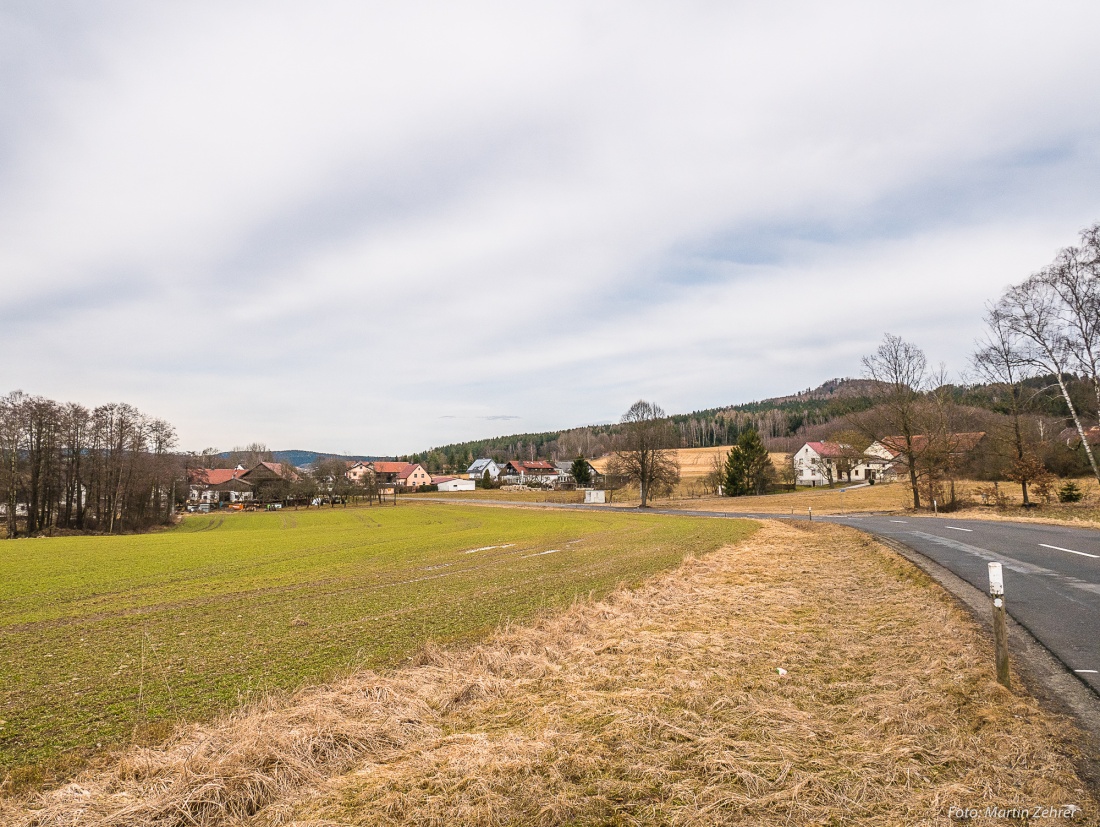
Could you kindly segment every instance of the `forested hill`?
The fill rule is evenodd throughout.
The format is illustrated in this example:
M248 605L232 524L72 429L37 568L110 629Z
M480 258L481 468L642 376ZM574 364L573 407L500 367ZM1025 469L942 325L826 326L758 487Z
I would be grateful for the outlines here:
M869 380L839 378L830 380L817 387L786 396L682 414L675 414L671 417L680 432L683 447L704 447L732 444L743 430L752 427L779 450L788 450L786 444L778 444L811 426L822 426L847 413L870 407ZM613 424L581 427L560 431L518 434L446 445L411 455L408 459L423 463L433 470L464 467L478 457L490 456L499 460L516 459L570 459L580 455L592 457L606 453L619 426Z

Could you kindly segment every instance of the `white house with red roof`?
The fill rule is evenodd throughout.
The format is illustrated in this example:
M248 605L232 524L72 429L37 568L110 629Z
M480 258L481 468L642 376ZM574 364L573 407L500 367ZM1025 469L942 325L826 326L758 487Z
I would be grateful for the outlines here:
M794 455L793 462L797 477L797 485L808 486L828 485L838 480L841 462L850 455L851 447L839 443L829 442L813 441L805 443Z
M836 482L863 483L896 479L898 452L879 442L874 443L862 454L851 446L841 443L822 441L806 442L793 456L798 485L809 486L829 485Z
M210 503L225 502L233 503L253 499L252 484L240 479L246 472L242 465L232 469L188 469L188 500L192 502Z
M552 462L537 460L527 461L513 460L505 464L502 474L505 482L522 484L536 483L544 485L555 485L560 478L559 471Z

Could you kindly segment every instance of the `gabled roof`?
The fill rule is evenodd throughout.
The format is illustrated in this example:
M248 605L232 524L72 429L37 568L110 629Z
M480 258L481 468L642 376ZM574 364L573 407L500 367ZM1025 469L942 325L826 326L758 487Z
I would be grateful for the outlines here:
M496 464L491 458L479 458L472 463L467 470L467 473L477 473L482 471L487 468L491 464Z
M841 458L852 454L853 450L850 446L843 444L831 442L822 442L813 441L805 443L821 457L830 458Z
M513 460L507 464L520 471L529 472L533 471L538 472L557 472L556 468L551 462L534 460L535 461L524 461Z
M1058 438L1070 447L1076 447L1080 445L1081 440L1080 435L1075 427L1065 428L1060 434ZM1093 426L1085 430L1085 436L1089 444L1094 445L1100 444L1100 426Z
M410 464L406 462L388 461L376 461L372 463L373 468L376 473L387 474L393 473L396 474L404 470Z
M298 475L291 466L283 463L269 462L265 461L257 464L257 465L241 474L242 477L247 477L262 469L285 481L295 481L299 479Z
M407 463L397 476L398 479L406 479L414 473L416 469L420 468L423 470L419 464L413 463Z
M237 468L235 469L188 469L187 472L189 483L203 485L216 485L221 484L229 480L236 479L246 472L242 469Z
M943 447L951 454L964 454L974 449L985 436L985 432L963 432L946 435ZM902 453L906 444L904 436L897 435L882 438L878 443L888 450L896 457ZM919 454L926 450L933 444L929 435L919 434L912 436L911 441L913 451Z

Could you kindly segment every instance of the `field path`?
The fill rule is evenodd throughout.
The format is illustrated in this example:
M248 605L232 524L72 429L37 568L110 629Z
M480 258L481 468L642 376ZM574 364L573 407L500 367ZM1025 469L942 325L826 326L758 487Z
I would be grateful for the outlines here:
M916 568L861 533L837 526L769 522L747 541L689 561L674 571L530 625L506 628L482 644L453 650L425 649L408 666L383 674L365 672L239 713L211 726L186 728L161 749L132 749L117 766L24 805L0 804L0 822L25 825L296 824L300 825L677 824L794 824L848 823L861 824L949 824L949 808L1080 807L1074 823L1097 824L1097 803L1075 772L1074 732L1068 722L1048 716L1027 696L1006 691L993 681L989 648L968 615ZM971 824L1004 822L979 815Z

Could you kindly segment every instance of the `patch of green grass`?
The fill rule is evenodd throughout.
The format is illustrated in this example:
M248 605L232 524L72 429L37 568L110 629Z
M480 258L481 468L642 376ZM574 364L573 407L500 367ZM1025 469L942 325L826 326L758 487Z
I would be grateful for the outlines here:
M160 738L172 722L205 719L262 692L322 681L359 667L378 668L399 662L427 640L443 642L475 639L509 619L523 619L564 606L580 596L605 594L621 583L634 583L677 564L688 553L702 554L751 535L756 524L607 512L553 512L420 503L389 507L190 516L176 530L150 535L16 540L0 542L0 776L47 781L51 772L68 772L86 757L131 740Z

